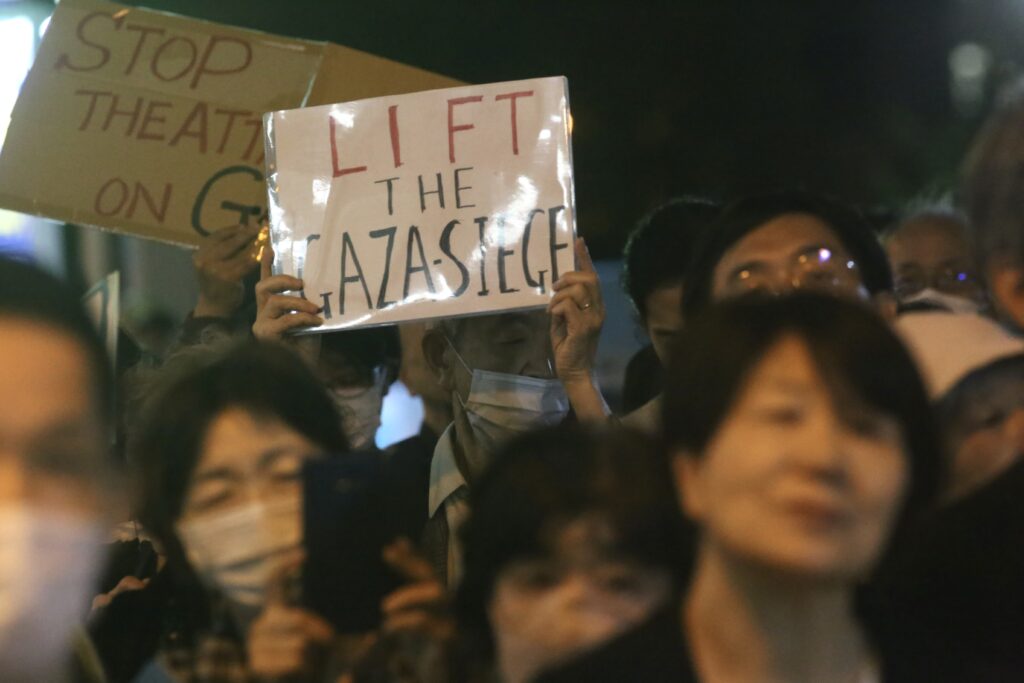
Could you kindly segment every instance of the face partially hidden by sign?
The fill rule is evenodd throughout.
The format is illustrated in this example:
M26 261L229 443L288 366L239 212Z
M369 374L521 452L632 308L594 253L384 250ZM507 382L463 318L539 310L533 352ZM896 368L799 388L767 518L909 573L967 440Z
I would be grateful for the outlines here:
M862 578L874 566L890 533L907 488L908 470L901 429L894 418L877 413L850 395L837 395L820 374L804 342L795 336L783 337L753 369L736 401L702 454L677 453L672 461L685 510L702 528L701 556L736 562L781 576L817 582L848 584Z
M808 214L795 213L780 215L748 233L725 252L713 271L712 298L719 299L754 292L780 294L798 289L807 289L865 300L869 297L856 264L835 233L820 219Z

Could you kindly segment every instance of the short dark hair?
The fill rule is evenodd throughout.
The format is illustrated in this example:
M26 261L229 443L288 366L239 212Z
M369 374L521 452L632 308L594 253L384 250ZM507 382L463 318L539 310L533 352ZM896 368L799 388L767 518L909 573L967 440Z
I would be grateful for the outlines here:
M628 239L624 252L624 266L621 279L623 288L631 300L642 321L647 317L646 300L649 294L657 288L682 283L692 255L693 247L702 231L721 213L721 205L706 199L686 196L673 199L657 207L640 220Z
M349 449L336 408L320 382L299 356L280 344L247 340L217 345L186 348L171 358L152 381L148 397L130 437L129 457L141 474L140 522L164 544L174 543L173 526L180 515L208 428L221 413L230 408L242 408L258 416L277 418L329 453L343 453Z
M396 377L401 355L397 326L387 325L377 327L346 330L324 334L319 359L333 364L341 363L356 377L367 381L372 380L374 371L378 368L383 368L390 382Z
M911 355L882 319L864 304L810 292L798 292L779 298L747 295L713 306L689 322L674 347L664 394L663 421L666 441L671 449L701 455L744 389L745 380L768 351L785 335L794 334L806 344L821 374L833 389L850 392L869 406L898 420L905 440L911 480L897 529L932 504L941 482L943 458L929 398Z
M692 316L709 305L712 299L713 279L714 272L724 254L747 234L778 217L789 214L807 214L819 219L833 232L859 266L863 284L871 295L893 290L893 276L886 254L874 233L856 210L833 199L800 191L787 191L748 197L726 207L695 246L692 260L684 282L683 307L687 316Z
M466 635L480 641L473 643L478 655L489 656L493 645L487 610L499 574L513 561L545 554L561 526L593 513L612 526L620 551L651 566L663 567L674 575L683 574L686 554L683 524L664 456L658 444L641 435L618 428L599 428L565 424L524 434L506 443L471 492L471 516L460 531L464 546L465 573L457 593L457 610Z
M972 427L977 428L984 421L991 417L993 408L991 394L997 392L999 396L1018 400L1024 406L1024 394L1019 393L1024 389L1024 354L1016 354L996 360L972 371L958 381L938 400L936 407L946 439L954 439L965 436L964 430ZM1010 406L998 402L995 406L999 415Z
M67 334L77 342L84 352L94 379L95 393L102 419L112 427L114 393L112 371L107 352L92 322L87 316L81 303L81 293L31 264L0 256L0 316L21 318L43 324Z

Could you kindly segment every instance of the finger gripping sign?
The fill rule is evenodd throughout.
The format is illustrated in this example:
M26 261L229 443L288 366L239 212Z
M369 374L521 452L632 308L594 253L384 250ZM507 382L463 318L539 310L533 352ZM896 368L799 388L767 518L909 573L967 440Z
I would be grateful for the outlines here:
M291 274L304 280L303 296L321 307L325 323L318 331L545 306L552 295L551 286L562 274L573 269L574 200L567 79L551 78L444 89L269 113L264 119L271 233L275 254L274 272Z

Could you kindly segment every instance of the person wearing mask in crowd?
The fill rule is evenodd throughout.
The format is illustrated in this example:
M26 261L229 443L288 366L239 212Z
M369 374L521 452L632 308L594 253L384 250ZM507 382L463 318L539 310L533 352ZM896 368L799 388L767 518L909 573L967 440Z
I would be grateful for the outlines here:
M874 234L855 210L833 200L801 192L792 191L749 197L727 207L694 248L694 254L684 282L683 299L684 318L694 315L715 301L752 292L777 295L796 290L811 290L870 303L887 319L895 319L896 304L892 294L892 272L885 253Z
M901 306L922 303L932 304L954 312L980 312L987 307L987 297L970 241L966 217L950 208L936 206L915 210L885 233L883 242L893 270L895 294Z
M713 307L688 321L675 348L666 386L664 426L670 466L683 511L700 528L692 579L682 599L644 624L589 654L539 677L539 681L705 681L809 682L915 680L913 656L897 643L876 640L855 611L855 588L872 574L883 556L932 502L942 476L938 442L927 393L908 352L881 318L858 302L803 292L780 298L745 297Z
M308 325L323 322L312 312L319 309L305 299L282 293L302 288L301 280L287 275L272 275L273 250L265 245L261 262L261 279L255 286L256 318L252 326L253 337L265 341L281 341L293 344L327 387L338 408L350 446L355 449L375 449L374 437L379 426L383 400L388 388L396 377L401 352L397 330L393 325L301 337L288 336L290 332Z
M950 466L941 508L925 520L898 550L876 586L881 624L908 645L925 652L932 669L923 671L921 680L960 680L984 683L1017 680L1024 676L1024 572L1024 515L1019 502L1024 498L1024 341L1009 335L992 320L973 315L956 315L938 311L904 314L896 325L917 357L934 397Z
M430 464L429 479L419 484L428 491L428 507L424 511L423 546L445 584L457 582L460 552L455 531L467 513L466 499L471 482L478 477L501 441L514 434L563 421L571 407L578 419L604 421L610 413L597 385L594 367L598 338L605 315L597 275L582 239L577 239L575 248L578 270L565 273L553 286L554 294L546 310L521 311L436 321L422 341L424 356L448 397L454 419L439 439ZM268 330L280 335L289 330L323 324L317 304L283 292L302 290L302 280L291 276L270 274L270 256L264 253L264 276L257 286L258 316L253 330L259 338Z
M77 661L79 680L103 680L92 650L75 628L84 622L104 558L104 544L123 495L123 480L108 447L112 426L113 393L111 369L103 346L73 291L33 266L0 258L0 391L11 400L0 415L0 606L0 680L10 683L61 683L73 680L73 660Z
M653 399L661 393L663 368L667 365L667 353L672 341L682 326L682 284L692 253L693 246L699 235L718 215L720 208L717 204L701 198L681 197L663 204L642 219L630 236L625 247L622 283L636 311L639 321L651 343L632 358L627 366L623 390L623 410L628 414L624 424L639 429L655 431L661 402Z
M680 568L685 565L685 543L673 491L658 447L643 435L615 428L588 429L580 425L563 425L523 434L504 444L470 495L472 514L463 529L466 569L455 600L461 628L479 680L527 683L545 668L561 663L641 623L676 597L680 582Z
M121 595L108 607L110 620L119 618L118 604L125 599L144 604L137 642L114 644L135 649L142 657L157 650L151 667L163 670L171 679L194 683L303 675L313 681L334 636L331 627L318 616L289 602L286 589L301 550L301 468L307 460L346 452L349 448L333 400L296 355L280 345L246 342L186 349L170 360L152 386L129 450L141 477L140 520L162 549L166 565L144 590Z
M979 132L968 153L963 168L960 194L970 220L975 250L984 276L995 313L1005 323L1024 331L1024 205L1019 201L1024 188L1024 179L1019 172L1024 157L1024 84L1017 82Z

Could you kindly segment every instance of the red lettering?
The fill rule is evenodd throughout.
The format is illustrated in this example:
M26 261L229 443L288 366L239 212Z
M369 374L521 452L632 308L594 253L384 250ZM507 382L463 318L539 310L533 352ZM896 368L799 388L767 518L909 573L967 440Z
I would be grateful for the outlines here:
M148 132L149 123L166 123L166 117L158 117L153 115L154 110L159 107L168 108L172 106L172 102L166 101L150 100L148 104L136 137L141 140L156 140L160 141L166 139L163 133L152 133Z
M217 153L220 154L224 152L228 140L234 125L235 120L240 116L251 116L252 112L245 110L240 110L222 109L218 108L214 112L215 115L223 114L227 116L224 132L220 143L217 149Z
M117 116L123 116L128 118L129 124L125 132L125 136L130 136L135 128L141 111L143 99L140 97L136 97L135 106L131 109L118 109L117 106L120 100L119 95L112 95L111 104L102 128L103 131L107 131L113 119Z
M60 55L55 65L56 69L66 68L71 70L80 72L93 71L101 68L109 62L111 55L110 49L100 44L92 42L85 37L84 32L86 25L98 18L105 18L111 20L117 26L122 18L115 19L107 11L92 12L81 19L76 29L76 36L86 46L96 49L99 53L99 61L92 65L73 65L67 52Z
M454 133L458 131L469 130L475 128L474 124L461 124L456 127L453 123L453 117L454 107L461 104L473 102L482 102L482 96L470 96L466 97L448 99L448 132L449 154L450 162L455 164Z
M88 110L85 117L79 127L79 131L85 130L91 121L95 110L97 101L100 96L109 97L114 95L110 92L99 91L83 89L77 89L74 94L77 95L91 95L91 99Z
M134 218L139 199L141 198L155 219L162 224L165 219L171 196L173 186L169 183L165 184L162 200L160 206L158 207L149 191L140 183L136 181L131 200L128 206L126 216L129 218Z
M510 100L511 129L513 154L518 156L519 150L518 145L517 122L517 98L524 97L533 96L533 90L529 91L523 91L497 95L495 101L506 99Z
M252 49L249 43L237 38L225 36L212 36L199 62L198 66L190 84L191 90L196 88L203 74L220 75L239 73L248 67L252 61ZM214 54L215 46L222 43L233 43L242 47L245 57L237 64L228 68L215 69L211 67L211 58Z
M390 135L394 164L395 169L402 165L401 158L400 147L399 130L397 118L397 111L398 105L393 105L389 107L389 121Z
M343 169L339 167L336 137L336 124L334 116L328 115L329 124L330 142L333 176L335 178L348 174L367 171L367 166L348 167Z
M120 212L124 206L128 199L128 185L121 179L116 177L107 181L99 190L94 201L94 212L102 216L111 216ZM119 188L120 197L115 202L116 206L109 209L103 208L104 198L108 196L108 190L113 187Z
M207 125L208 121L207 112L207 105L202 102L198 102L188 116L177 133L173 136L169 142L169 146L176 146L182 137L190 137L198 140L200 153L205 153L207 148ZM198 122L198 128L194 131L190 129L194 122Z
M157 49L152 58L150 68L154 76L161 80L166 82L178 80L191 70L195 64L198 53L198 48L192 40L186 37L178 36L170 39L166 41ZM187 64L179 71L170 75L162 74L158 69L161 57L167 48L179 41L187 44L191 51L191 55ZM172 65L178 61L177 57L172 55Z
M124 72L126 75L132 72L141 53L143 45L150 34L155 33L162 36L165 32L163 28L147 27L140 25L126 24L125 29L128 31L137 31L140 33L139 38L134 50L130 61Z

